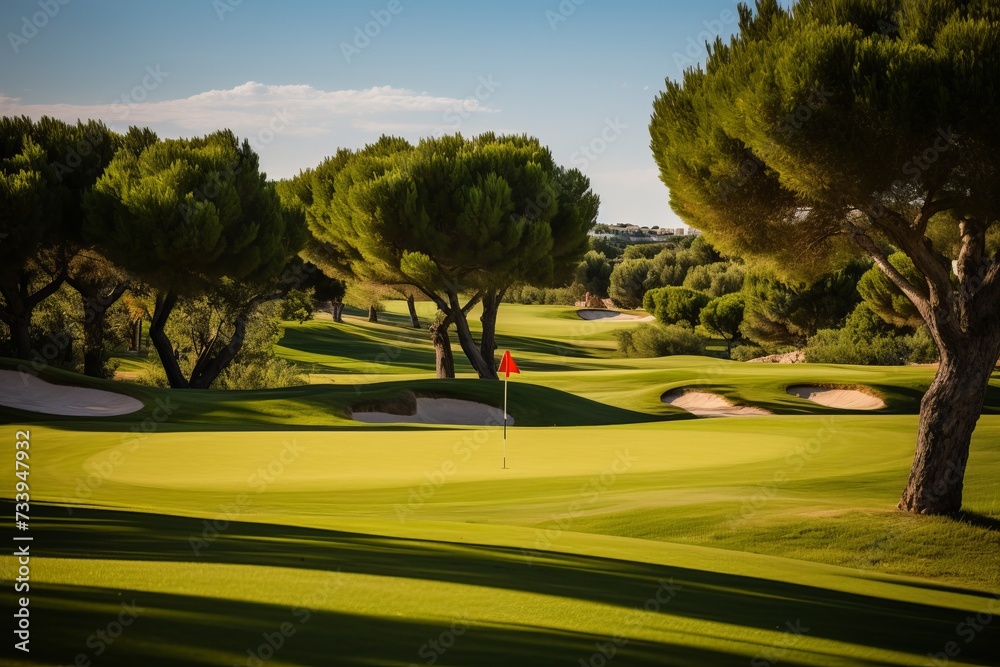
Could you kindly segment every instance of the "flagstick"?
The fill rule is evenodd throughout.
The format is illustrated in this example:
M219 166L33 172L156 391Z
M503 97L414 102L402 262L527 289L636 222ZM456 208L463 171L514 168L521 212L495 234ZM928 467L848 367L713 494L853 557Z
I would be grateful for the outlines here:
M507 428L507 386L508 382L506 377L504 383L504 418L503 441L503 469L506 469L506 450Z

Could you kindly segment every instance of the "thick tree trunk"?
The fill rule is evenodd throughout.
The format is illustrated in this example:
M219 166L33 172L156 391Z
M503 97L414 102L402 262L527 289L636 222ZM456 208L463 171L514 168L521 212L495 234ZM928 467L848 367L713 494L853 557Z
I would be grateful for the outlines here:
M164 330L165 325L171 312L176 304L177 296L173 291L169 291L165 294L158 294L149 332L152 343L157 352L171 388L186 388L190 385L180 369L179 363L169 339Z
M416 311L415 304L415 298L412 294L407 297L407 305L411 322L411 327L418 329L420 328L420 324L418 316Z
M488 290L484 292L482 300L483 310L480 320L482 325L482 333L480 345L480 355L495 368L498 363L495 353L497 348L495 335L498 310L503 299L507 288L497 290Z
M448 293L451 305L451 314L455 322L457 334L461 348L477 373L480 379L498 379L495 367L491 362L487 362L482 356L469 327L467 317L459 302L458 295L454 293Z
M341 302L335 302L333 305L333 316L334 322L339 323L343 323L343 316L344 304Z
M228 344L214 356L210 356L210 349L199 359L193 371L189 387L197 389L208 389L225 368L229 366L238 354L244 344L247 324L252 308L251 311L239 314L234 323L234 333Z
M964 476L972 434L982 410L990 377L1000 354L1000 332L994 331L987 336L968 337L961 343L941 352L941 362L934 380L921 402L917 449L908 482L898 506L900 510L921 514L955 514L961 510Z
M378 314L375 304L369 306L368 321L374 323L378 323Z
M32 351L30 337L30 323L33 310L37 305L57 291L66 278L64 271L34 293L30 292L30 278L28 273L21 271L11 279L0 284L0 293L4 298L5 304L0 317L9 327L17 358L32 361Z
M436 377L440 379L453 379L455 375L454 359L448 330L451 324L451 317L446 317L440 322L436 322L429 327L432 343L435 351L436 365Z
M30 360L32 356L32 351L30 337L30 313L26 316L15 316L5 320L10 328L11 336L17 358L25 360Z

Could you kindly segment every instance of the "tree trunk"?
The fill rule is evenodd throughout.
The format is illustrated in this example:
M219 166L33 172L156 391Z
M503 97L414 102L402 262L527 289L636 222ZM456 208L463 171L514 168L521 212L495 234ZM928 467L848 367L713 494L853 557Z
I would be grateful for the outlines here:
M378 314L375 304L369 306L368 321L374 323L378 323Z
M498 310L506 292L507 288L497 290L488 290L484 292L482 300L483 310L480 320L482 324L482 333L480 345L480 353L484 360L496 367L498 363L495 354L497 348L495 334Z
M84 316L83 325L85 335L84 340L84 374L91 377L104 378L108 377L105 371L107 357L105 348L106 318L107 309L120 299L127 289L129 284L123 282L115 284L108 292L107 285L72 279L68 279L69 284L81 295Z
M460 303L456 293L450 291L449 296L451 307L451 314L455 322L456 330L461 348L477 373L480 379L498 379L495 367L491 362L487 362L482 356L469 327L467 317Z
M412 294L407 297L407 305L412 327L417 329L421 328L415 305L415 298Z
M143 321L142 317L138 317L132 324L132 328L130 344L130 351L134 351L138 354L141 353L141 345Z
M93 315L84 319L84 374L91 377L106 378L105 367L106 358L105 351L105 311L94 311ZM84 297L84 307L86 313L88 298Z
M898 506L900 510L921 514L955 514L961 510L964 478L972 434L982 410L990 377L1000 354L1000 331L995 330L986 335L968 336L959 344L941 350L941 362L934 380L921 402L917 449L914 457L908 482Z
M177 294L169 290L166 294L158 293L149 332L152 343L157 352L171 388L187 388L189 384L180 369L179 363L169 339L164 330L167 320L177 301Z
M214 356L208 356L209 352L207 349L204 356L198 360L192 372L189 388L202 389L208 389L225 368L229 366L238 354L244 344L247 324L253 311L251 307L250 311L239 314L234 323L234 333L228 344Z
M11 336L17 358L25 360L30 360L32 356L32 351L30 337L30 313L26 316L20 315L4 319L10 328Z
M333 316L334 322L339 323L343 323L343 316L344 304L341 302L334 302L333 305Z
M440 322L436 322L429 327L436 358L436 377L440 379L455 379L455 370L454 359L448 330L451 324L450 316L445 318Z
M28 272L20 271L16 275L0 284L0 293L4 297L5 303L0 318L9 326L17 358L30 361L33 357L30 338L30 323L33 310L41 302L56 292L65 280L65 272L61 273L33 294L30 291L30 278Z

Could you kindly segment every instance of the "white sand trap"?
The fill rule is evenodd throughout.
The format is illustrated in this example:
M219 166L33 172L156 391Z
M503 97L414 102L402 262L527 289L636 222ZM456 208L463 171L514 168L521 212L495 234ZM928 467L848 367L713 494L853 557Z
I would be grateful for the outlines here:
M713 393L698 391L686 391L679 389L667 392L661 398L662 402L680 408L697 416L716 417L763 416L772 414L770 411L756 407L734 405L721 396Z
M788 387L787 393L816 403L828 407L847 410L877 410L885 408L886 404L882 399L862 391L851 389L840 389L825 387L803 385Z
M112 392L94 389L51 384L28 373L4 370L0 370L0 405L23 410L55 415L72 416L114 416L132 413L144 407L143 403L135 398Z
M631 321L650 322L655 320L655 317L651 315L647 316L640 316L608 310L587 309L578 311L578 315L583 319L593 321Z
M502 425L504 420L503 410L472 401L446 398L429 398L417 397L416 402L416 414L404 415L381 412L353 412L352 419L363 422L376 423L414 423L468 425ZM514 425L514 419L508 414L507 425Z

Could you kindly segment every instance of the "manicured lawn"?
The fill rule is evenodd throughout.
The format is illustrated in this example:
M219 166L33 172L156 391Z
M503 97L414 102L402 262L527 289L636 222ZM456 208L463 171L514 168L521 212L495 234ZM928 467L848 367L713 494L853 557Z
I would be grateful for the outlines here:
M502 385L475 380L435 381L427 332L408 329L403 303L392 303L378 326L351 316L345 326L323 320L289 325L278 352L324 376L312 386L256 392L167 391L46 371L48 380L122 391L147 403L139 413L108 419L50 417L0 408L2 422L31 429L32 616L37 628L29 660L4 664L72 665L79 654L93 665L924 665L954 642L950 665L1000 665L1000 457L1000 381L996 380L974 438L965 491L967 515L960 519L911 517L893 511L913 456L919 399L934 369L755 365L694 356L643 360L616 358L612 330L632 323L587 323L563 307L503 305L499 344L512 349L524 372L510 384L511 412L518 421L507 439L508 470L501 469L500 428L358 424L348 418L350 408L391 403L408 394L464 398L499 405ZM659 401L667 389L696 385L777 413L762 418L695 419ZM786 386L805 383L871 386L889 407L875 413L834 411L787 395ZM5 479L2 496L13 499L13 478Z

